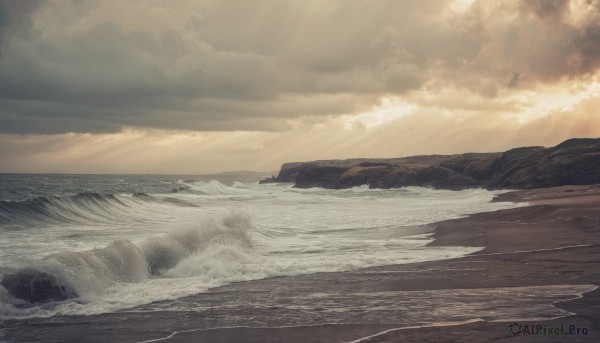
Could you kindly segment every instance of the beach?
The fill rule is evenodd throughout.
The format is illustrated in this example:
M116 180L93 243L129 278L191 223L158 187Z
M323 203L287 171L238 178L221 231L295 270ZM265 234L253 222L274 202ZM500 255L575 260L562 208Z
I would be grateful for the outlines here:
M495 200L528 202L530 206L470 215L465 218L449 220L432 225L435 246L469 246L486 248L464 257L444 260L367 268L350 271L278 277L232 284L212 289L206 293L150 304L112 313L88 316L65 316L0 323L0 341L26 341L93 342L108 341L137 342L150 341L173 342L434 342L462 341L477 342L597 342L600 326L600 291L595 289L600 282L600 186L567 186L555 188L504 193ZM560 334L511 334L508 326L514 322L524 326L564 327ZM565 331L578 329L580 334L564 335Z
M451 342L600 342L600 0L431 1L363 0L295 1L266 0L250 1L0 1L0 342L126 342L282 343Z

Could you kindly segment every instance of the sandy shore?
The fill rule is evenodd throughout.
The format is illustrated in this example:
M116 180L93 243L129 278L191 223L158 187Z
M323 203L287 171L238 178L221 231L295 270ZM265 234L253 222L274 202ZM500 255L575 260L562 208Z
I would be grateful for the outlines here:
M469 289L558 285L600 285L600 186L568 186L546 189L503 193L496 201L528 202L530 206L507 210L472 215L466 218L437 223L432 245L441 246L451 245L485 247L482 251L463 258L368 269L361 273L345 273L345 278L332 280L330 275L321 275L319 284L335 283L347 292L358 290L372 292L399 291L417 291L437 289ZM600 342L600 288L578 299L556 303L557 307L574 314L548 321L533 320L523 324L532 323L549 327L562 325L588 329L586 335L512 335L509 331L509 322L492 322L483 320L464 324L451 323L441 326L410 328L369 325L337 325L268 329L242 329L204 330L178 334L168 341L229 342L243 341L254 342L438 342Z
M405 287L413 289L438 285L451 288L514 287L539 285L578 284L600 285L600 186L567 186L553 188L505 193L495 201L511 201L528 202L531 206L520 208L472 215L467 218L439 223L434 234L436 240L431 244L440 246L451 245L480 246L485 247L482 251L460 259L436 262L430 264L452 270L461 270L460 274L443 272L443 268L434 275L421 277L411 280L400 279L389 281L388 287ZM367 342L460 342L600 342L600 289L583 294L580 299L556 303L558 307L574 314L550 321L532 321L536 324L548 326L573 325L588 328L588 335L509 335L508 325L503 326L485 321L455 326L399 330L373 337ZM477 268L468 268L476 263Z
M239 283L217 288L207 293L170 301L163 307L158 302L135 310L88 317L67 317L0 323L0 341L100 342L105 341L136 342L147 341L170 342L600 342L600 289L593 290L600 282L600 186L569 187L513 192L502 195L496 200L528 202L530 206L480 214L435 224L433 246L472 246L486 248L471 255L456 259L370 268L344 273L322 273L300 276L275 278ZM518 319L519 324L586 329L586 335L513 335L508 331L513 319L502 313L525 315L530 319ZM576 299L572 295L552 305L558 295L539 296L540 290L565 287L588 292ZM546 310L555 310L561 318L536 318L536 312L526 313L529 300L532 304L547 303ZM442 307L434 298L440 291L447 292L437 300L446 305L445 295L455 301ZM332 307L350 308L342 312L343 320L337 321ZM235 311L227 314L227 301L235 303ZM295 319L308 325L287 325L286 321ZM487 297L500 299L492 306L486 304ZM320 294L323 298L316 302L309 300ZM418 318L435 318L423 322Z

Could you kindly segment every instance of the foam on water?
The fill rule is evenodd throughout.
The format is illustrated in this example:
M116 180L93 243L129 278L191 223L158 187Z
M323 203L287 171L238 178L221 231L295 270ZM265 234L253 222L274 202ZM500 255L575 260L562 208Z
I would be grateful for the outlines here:
M296 293L283 285L277 288L244 287L229 286L227 291L214 293L188 301L178 300L166 303L149 304L128 312L146 311L164 311L185 313L210 311L211 319L233 326L240 325L261 326L291 326L324 324L328 323L345 324L361 323L366 324L413 325L417 323L426 323L471 320L477 318L489 321L498 321L547 320L567 316L573 314L553 305L558 302L576 299L582 294L597 289L596 285L561 285L429 290L368 292L352 291L325 291L309 288L304 283ZM230 296L237 292L245 294L243 297Z
M477 248L425 246L432 240L423 225L472 213L520 206L513 203L490 203L495 193L483 190L443 191L412 187L394 190L373 190L363 187L344 190L295 189L287 185L264 185L235 183L230 187L216 181L204 182L179 182L188 192L142 195L115 195L103 200L82 199L83 206L72 198L58 198L43 207L52 220L39 220L38 211L34 211L35 226L30 222L27 213L20 210L27 202L13 202L3 216L12 220L0 227L0 280L0 318L48 317L58 315L105 313L159 300L174 299L229 283L276 276L356 269L365 267L451 258L474 252Z

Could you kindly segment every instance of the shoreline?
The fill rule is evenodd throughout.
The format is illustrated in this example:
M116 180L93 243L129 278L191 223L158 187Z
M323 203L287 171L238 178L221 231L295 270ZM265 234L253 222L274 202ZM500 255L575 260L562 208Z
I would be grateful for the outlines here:
M472 342L597 342L600 338L600 257L600 211L600 185L587 185L511 191L499 195L492 201L528 202L529 206L511 209L473 214L467 217L434 224L434 241L428 245L435 246L460 245L469 246L484 246L482 250L456 259L440 261L440 264L465 264L481 259L479 265L493 265L493 267L466 278L469 284L466 288L530 285L573 284L587 284L597 286L592 290L581 294L576 299L556 301L551 305L569 312L566 316L535 322L548 327L562 325L566 322L585 327L589 330L587 335L570 336L502 335L494 321L487 321L450 327L430 328L426 330L399 330L379 335L367 342L415 342L424 341L441 342L454 339ZM453 285L449 277L439 277L446 282L445 287L467 286L463 284Z
M587 342L598 341L600 335L600 257L600 222L600 185L586 186L569 186L521 191L512 191L498 195L493 201L527 202L530 206L472 214L466 217L434 223L432 246L484 246L482 250L462 257L435 261L367 268L357 272L332 273L345 275L349 283L340 287L346 291L357 289L373 292L500 288L498 287L531 287L557 285L588 285L596 287L574 298L552 302L553 306L568 312L556 318L535 321L536 324L549 326L567 323L589 329L588 335L556 336L514 336L509 334L508 327L509 318L498 321L489 321L472 318L460 323L444 326L431 323L417 328L392 326L382 329L369 324L362 329L367 331L370 326L373 333L352 339L345 338L349 325L332 325L322 337L339 337L338 342L444 342L453 340L469 342L545 342L552 341ZM234 334L237 329L221 329L202 339L200 332L180 334L181 341L211 342L222 335L240 338L251 333L257 341L284 342L318 342L327 340L311 339L295 336L307 328L246 329ZM330 282L328 273L321 273L325 284ZM521 240L509 240L516 233ZM459 278L456 274L457 270L463 271ZM471 268L474 263L478 268Z
M250 303L261 306L245 308L248 313L233 313L258 318L274 325L262 325L260 321L248 321L253 327L240 326L226 320L217 320L219 313L206 312L158 310L147 312L154 304L139 307L140 312L126 310L102 315L40 319L0 324L0 341L74 341L93 342L108 341L139 342L143 341L182 342L430 342L462 341L469 342L594 342L600 338L600 267L600 186L568 186L549 189L510 192L499 195L494 201L514 201L529 202L529 206L475 214L434 224L432 246L470 246L484 249L462 257L443 260L373 267L352 271L289 276L237 283L212 289L208 292L170 301L169 306L220 303L234 295L252 298ZM556 299L548 306L563 310L560 317L532 321L537 325L573 325L589 330L588 335L557 336L509 335L507 318L498 321L488 318L478 318L467 310L455 319L442 320L456 325L439 326L440 320L418 325L402 324L404 318L388 318L388 323L365 319L341 323L325 322L295 326L277 325L282 300L319 293L333 295L359 295L371 297L380 303L416 293L433 294L438 291L459 290L459 294L480 293L473 301L476 307L485 302L486 294L503 291L518 290L521 298L527 300L527 291L537 292L554 287L578 287L585 292L579 296ZM306 313L315 317L328 308L308 309ZM347 296L334 305L349 306L352 298ZM511 303L507 311L523 311L518 303Z

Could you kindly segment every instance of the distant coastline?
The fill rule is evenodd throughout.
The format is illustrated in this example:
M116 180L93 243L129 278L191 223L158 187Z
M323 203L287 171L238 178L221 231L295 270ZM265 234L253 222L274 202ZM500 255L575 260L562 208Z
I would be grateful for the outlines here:
M577 138L567 140L554 147L523 147L495 153L469 153L450 155L436 155L418 156L384 159L365 159L327 160L287 163L283 164L277 176L264 179L260 183L283 182L292 182L296 188L320 187L334 189L350 188L356 186L367 185L371 188L396 188L410 186L416 186L455 190L470 188L505 189L530 189L572 185L587 185L600 183L600 138Z

